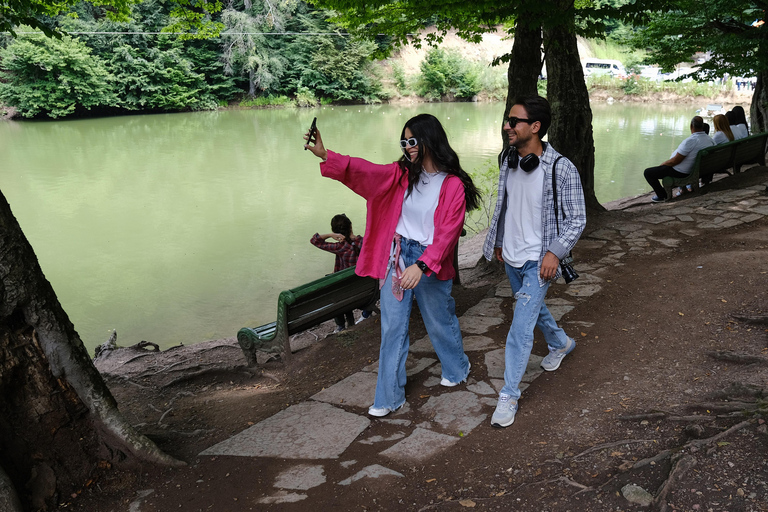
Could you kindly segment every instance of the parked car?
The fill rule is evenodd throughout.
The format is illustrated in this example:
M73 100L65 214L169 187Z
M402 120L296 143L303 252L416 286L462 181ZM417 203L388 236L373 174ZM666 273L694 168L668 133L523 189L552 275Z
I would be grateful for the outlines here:
M587 58L581 60L583 70L585 76L602 75L609 75L613 77L626 78L627 73L621 61L604 59Z

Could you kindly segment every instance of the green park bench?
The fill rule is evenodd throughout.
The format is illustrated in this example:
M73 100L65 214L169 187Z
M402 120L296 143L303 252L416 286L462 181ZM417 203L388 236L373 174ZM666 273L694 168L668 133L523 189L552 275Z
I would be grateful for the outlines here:
M768 132L705 148L699 151L694 162L691 174L680 178L664 177L662 182L668 198L672 198L672 188L691 185L694 191L698 189L700 178L718 173L729 173L729 169L733 168L735 173L740 172L742 165L755 163L765 166L766 162L766 142L768 138Z
M284 362L291 358L289 336L320 324L353 309L373 309L379 296L379 287L378 280L368 277L359 277L354 272L354 266L286 291L281 292L278 299L277 321L254 328L246 327L238 330L237 339L249 366L256 366L256 351L279 354Z

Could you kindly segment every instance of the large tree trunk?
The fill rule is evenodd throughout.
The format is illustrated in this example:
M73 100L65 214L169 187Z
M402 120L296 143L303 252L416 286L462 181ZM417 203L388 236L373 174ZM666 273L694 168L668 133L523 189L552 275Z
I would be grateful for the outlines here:
M45 278L32 249L4 197L0 192L0 465L16 489L23 505L26 509L54 508L72 492L82 488L90 477L112 463L132 458L163 464L178 465L182 463L161 452L151 441L136 432L119 414L116 402L91 360L82 342L59 302L50 284Z
M753 93L750 110L751 126L751 133L754 134L768 131L768 71L760 71L757 75L756 85Z
M592 126L592 114L589 102L589 97L578 52L577 41L573 27L573 0L559 0L551 4L562 11L561 23L544 31L544 36L548 77L547 82L547 96L551 106L553 115L552 124L548 132L548 139L556 150L572 161L579 171L582 183L587 209L594 211L604 211L595 195L594 172L594 142Z
M520 15L517 20L515 27L514 40L508 70L508 91L503 118L508 115L515 97L519 95L537 95L537 81L542 68L541 45L541 25L528 23L526 16ZM508 138L502 128L501 133L505 149L508 145Z

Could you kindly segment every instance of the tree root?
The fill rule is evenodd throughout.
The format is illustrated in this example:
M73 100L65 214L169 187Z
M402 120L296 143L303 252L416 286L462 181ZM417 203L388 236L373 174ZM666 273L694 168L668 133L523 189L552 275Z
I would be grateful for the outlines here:
M612 442L599 445L592 447L572 457L574 460L590 453L608 448L624 445L634 444L639 443L645 443L654 442L654 440L625 440L620 441Z
M763 314L761 315L734 314L731 314L731 317L738 320L746 323L764 325L768 325L768 315Z
M0 510L7 512L23 512L22 506L12 482L1 466L0 468Z
M688 470L695 466L697 462L694 456L688 455L681 455L674 463L669 475L663 484L661 485L653 502L653 506L661 512L666 512L667 508L667 503L666 498L668 494L672 489L682 478Z
M755 364L768 363L768 359L760 356L726 350L719 350L715 351L708 351L704 353L713 359L740 364Z

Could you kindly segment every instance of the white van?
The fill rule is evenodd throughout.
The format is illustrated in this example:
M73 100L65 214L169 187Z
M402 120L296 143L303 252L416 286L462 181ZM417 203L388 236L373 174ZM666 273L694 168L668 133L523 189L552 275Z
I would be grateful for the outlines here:
M581 60L584 76L599 75L609 75L613 77L624 78L627 76L626 70L621 62L617 60L587 58Z

